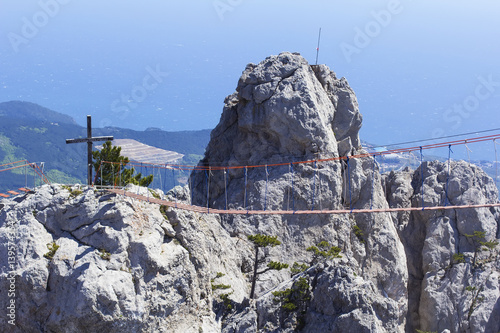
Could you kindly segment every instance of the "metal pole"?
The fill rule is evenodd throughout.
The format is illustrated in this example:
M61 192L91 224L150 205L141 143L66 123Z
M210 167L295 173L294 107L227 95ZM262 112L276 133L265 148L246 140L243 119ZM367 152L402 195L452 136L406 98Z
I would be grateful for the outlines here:
M87 115L87 138L90 140L87 142L88 148L88 186L92 185L92 143L89 138L92 138L91 115Z
M496 139L493 140L494 145L495 157L495 185L498 181L498 163L497 150L497 146Z
M321 27L319 30L318 42L317 49L316 61L316 65L318 64L319 50L320 45L321 31Z

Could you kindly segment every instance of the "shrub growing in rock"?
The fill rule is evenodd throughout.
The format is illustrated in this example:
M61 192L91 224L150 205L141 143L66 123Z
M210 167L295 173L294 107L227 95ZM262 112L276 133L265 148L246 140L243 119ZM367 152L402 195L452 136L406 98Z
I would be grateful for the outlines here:
M295 261L290 270L292 274L293 275L299 274L299 273L303 272L309 268L310 266L306 264L300 264L296 262Z
M289 316L295 313L296 315L296 329L301 329L305 323L304 319L304 315L307 309L307 305L311 298L309 287L310 288L308 279L304 277L301 277L294 282L291 288L281 291L276 291L272 293L274 297L274 302L281 303L281 307Z
M322 241L315 246L311 246L305 250L313 253L313 257L311 263L313 265L319 262L328 260L336 258L341 258L340 251L342 250L336 246L332 246L326 241Z
M92 154L94 161L94 167L97 173L95 184L101 185L114 186L112 185L124 186L130 183L133 184L147 187L153 182L153 174L143 178L141 172L134 176L135 170L134 168L127 169L125 168L129 161L128 157L121 156L121 147L112 145L111 140L104 143L101 151L93 151ZM103 162L110 162L108 163L101 163Z
M100 257L104 260L105 260L109 261L111 258L111 253L110 253L107 251L103 249L101 249L100 252Z
M472 293L472 298L470 306L469 305L467 320L470 322L471 317L473 313L480 305L484 300L484 296L480 296L480 293L484 290L484 286L482 286L478 288L474 286L468 286L464 289Z
M483 231L474 231L474 233L472 234L464 234L465 236L466 237L472 241L474 248L474 252L472 265L474 266L476 265L477 257L478 252L481 250L481 242L484 238L486 233Z
M453 256L452 261L453 259L453 263L465 263L465 257L463 253L455 253Z
M254 298L255 288L256 283L258 275L260 275L268 271L273 270L279 270L288 268L288 264L272 261L267 264L267 267L260 271L258 271L260 265L264 264L266 262L267 256L265 252L264 252L262 257L260 256L259 249L269 247L274 247L282 243L277 239L277 236L271 236L259 234L255 235L249 235L248 238L254 245L255 252L253 273L251 290L250 294L250 298Z
M361 243L365 243L363 231L361 229L358 225L354 225L353 227L353 231L355 235Z
M472 241L474 248L474 253L472 266L476 266L477 258L478 253L482 251L490 251L490 258L491 256L493 251L499 243L496 241L486 241L485 239L486 235L486 231L474 231L474 233L472 234L465 234L466 237Z
M50 260L52 260L56 252L60 246L58 245L54 242L47 244L47 247L49 250L50 251L45 254L44 253L44 257Z
M214 292L218 290L222 290L229 289L232 287L230 285L226 285L221 283L217 284L215 284L215 280L224 276L225 274L222 273L218 271L215 277L211 279L211 284L212 292ZM218 297L222 302L224 309L228 311L231 311L233 307L233 301L228 297L234 292L232 291L228 293L219 294Z

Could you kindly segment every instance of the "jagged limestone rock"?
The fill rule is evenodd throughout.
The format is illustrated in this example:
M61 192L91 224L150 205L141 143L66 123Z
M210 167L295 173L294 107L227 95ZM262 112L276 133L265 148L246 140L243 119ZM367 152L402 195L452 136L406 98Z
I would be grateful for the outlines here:
M478 252L478 265L473 265L473 259L476 246L470 236L476 231L485 233L484 241L495 241L500 225L497 208L478 208L474 209L456 209L437 211L418 211L399 216L400 236L403 242L408 260L409 278L409 297L408 330L421 329L425 331L441 331L447 329L451 332L497 332L500 328L500 312L497 311L500 298L500 291L498 285L500 262L498 258L498 250ZM424 162L422 166L413 171L408 169L398 173L392 173L386 177L386 185L391 205L402 207L422 207L422 201L425 206L460 205L498 203L498 193L493 180L477 167L464 161L452 161L449 175L447 163L433 162ZM477 300L481 300L472 307L474 293L480 290ZM459 262L453 255L464 255L463 263ZM470 291L466 289L476 288Z
M243 298L247 291L238 262L226 249L234 247L233 239L222 229L215 216L187 215L179 219L170 211L168 220L160 213L159 206L85 188L75 198L64 187L47 185L37 189L36 194L25 194L19 202L7 199L0 213L0 238L5 245L9 239L16 244L17 267L13 272L16 276L16 326L9 325L5 316L0 319L4 332L23 332L54 331L75 332L90 331L123 332L198 332L199 328L206 332L220 332L220 324L212 310L214 298L210 280L222 271L226 276L224 282L234 286L236 299ZM1 290L6 290L6 278L10 272L2 258ZM164 231L164 223L175 229L176 238L169 237ZM60 247L47 257L52 242ZM6 308L9 300L5 297L0 300L1 308ZM7 258L6 245L0 248L3 258ZM130 191L139 191L135 186Z
M373 158L328 161L324 162L263 167L268 164L352 155L359 151L359 132L361 119L355 95L344 78L340 79L325 65L310 66L300 54L285 53L269 57L257 65L249 64L241 76L235 93L227 97L219 125L213 131L204 158L199 164L206 167L223 165L232 166L262 166L226 170L193 171L191 177L193 204L217 208L268 210L306 210L387 207L378 169L374 171ZM402 330L406 316L407 272L404 251L390 214L381 214L370 216L345 215L223 216L221 220L223 226L232 236L260 233L278 236L283 245L270 251L272 259L291 264L295 261L310 262L310 255L305 248L325 240L341 248L350 268L356 271L365 283L372 283L376 290L373 297L380 297L379 304L389 304L381 299L388 298L398 306L391 308L392 322ZM269 271L257 284L256 294L259 296L289 278L287 273ZM354 226L360 228L365 234L363 241L354 235ZM343 312L328 317L331 325ZM356 312L350 311L351 321L356 321ZM265 327L265 323L259 322L259 329Z
M6 332L64 331L149 332L294 332L413 332L417 330L447 332L500 332L500 261L497 248L482 252L471 235L484 231L485 241L497 242L500 235L500 208L489 208L383 213L304 215L227 215L202 214L174 209L161 210L158 205L91 189L55 185L39 187L35 193L4 200L0 205L0 292L10 289L9 276L16 276L16 326L9 325L7 316L0 316L0 324ZM382 175L372 157L354 158L360 152L358 134L362 120L354 93L344 78L339 79L326 65L310 66L300 55L286 52L247 66L240 79L235 93L227 97L219 125L214 130L201 165L215 168L193 171L189 180L190 187L177 187L168 193L131 186L126 190L146 196L155 196L211 208L286 210L358 209L444 205L459 205L498 202L498 193L492 180L478 168L465 162L452 162L450 176L446 163L426 162L415 170L407 169ZM342 258L323 261L292 277L288 270L269 271L259 276L255 300L248 300L254 256L253 247L246 237L257 233L277 236L282 245L265 250L271 260L289 263L311 263L311 253L305 249L324 240L339 247ZM307 281L307 298L301 305L301 312L285 311L272 293L292 288L301 277ZM295 161L313 160L330 157L343 157L332 161L290 165ZM15 244L16 263L9 267L9 240ZM262 166L222 170L216 166ZM2 294L0 308L6 309L10 300Z

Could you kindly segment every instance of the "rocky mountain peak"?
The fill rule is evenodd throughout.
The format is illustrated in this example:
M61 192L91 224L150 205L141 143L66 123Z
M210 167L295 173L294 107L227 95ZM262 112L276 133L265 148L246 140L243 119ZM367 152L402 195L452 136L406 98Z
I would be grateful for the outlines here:
M222 163L246 165L268 163L282 160L284 156L303 159L322 155L346 155L359 146L358 132L361 126L361 119L355 94L345 79L337 79L336 74L325 65L311 66L300 54L284 52L278 55L269 57L258 64L248 64L239 80L236 92L227 97L219 125L213 130L204 163Z
M298 54L284 53L247 66L234 93L227 97L219 125L213 131L203 161L190 175L189 186L176 188L166 194L158 190L130 186L125 191L206 207L246 210L296 210L353 209L352 213L255 215L204 214L162 206L89 187L47 185L17 197L3 200L0 205L0 292L14 290L14 296L0 296L0 309L8 309L14 298L13 325L9 316L0 315L0 325L7 332L65 331L242 333L247 332L413 332L417 330L444 332L500 332L500 260L497 242L500 236L500 208L494 207L425 210L420 207L444 204L459 205L499 203L495 182L476 166L464 161L453 161L449 166L437 161L426 161L417 168L382 174L371 156L292 164L312 158L344 156L358 152L361 118L354 93L345 79L340 79L325 65L311 66ZM263 251L271 261L302 266L303 272L263 270L256 283L255 299L249 299L252 270L257 252L247 236L259 234L276 236L280 245ZM340 250L336 258L314 261L308 248L326 242ZM412 211L386 212L388 208L420 208ZM359 208L383 210L379 212L355 213ZM239 166L231 169L209 167Z

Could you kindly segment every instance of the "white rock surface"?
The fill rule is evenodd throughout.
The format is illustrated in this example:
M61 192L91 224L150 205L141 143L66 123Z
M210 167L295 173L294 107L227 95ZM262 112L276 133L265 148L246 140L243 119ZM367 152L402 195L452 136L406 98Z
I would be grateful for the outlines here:
M283 53L269 58L257 65L249 64L243 73L235 93L227 97L220 123L213 132L205 156L199 165L262 165L289 161L352 155L358 151L361 119L355 95L344 78L340 79L325 65L311 66L299 54ZM348 259L347 264L364 282L372 285L374 289L372 297L378 300L381 307L390 306L391 329L404 329L407 304L407 278L406 257L391 216L387 214L371 215L244 216L227 216L222 218L222 225L233 235L246 235L258 233L276 235L283 243L279 252L273 251L273 259L289 263L310 261L310 254L305 249L324 240L342 248L343 255ZM198 171L193 173L191 179L194 188L193 203L202 206L207 206L207 185L209 185L208 200L209 207L222 208L227 204L232 209L313 209L337 209L352 206L356 208L387 207L378 172L373 173L373 158L349 160L349 171L345 161L338 161L272 167L264 168L248 168L246 178L244 169L233 169L226 172L212 170L210 174ZM289 277L282 273L270 272L257 285L257 295L261 295ZM365 235L364 244L353 234L353 225L359 226ZM341 312L325 316L331 327L340 315L348 314ZM349 309L349 321L366 322L366 318L358 317ZM315 185L314 202L311 189ZM312 332L322 330L311 326ZM266 326L259 321L260 330Z
M36 332L40 331L69 332L95 331L118 332L198 332L199 328L206 332L220 332L220 324L212 310L213 297L210 281L219 271L225 273L227 282L235 284L235 299L242 299L247 291L237 258L220 252L236 246L233 241L221 227L216 216L184 215L189 213L179 212L182 220L177 220L175 212L170 222L160 213L159 206L85 188L74 198L67 189L56 185L40 187L36 193L18 198L20 202L4 200L5 207L0 211L0 239L4 245L8 239L16 244L17 266L13 272L16 276L16 326L9 325L5 316L0 317L0 324L4 332ZM2 260L1 291L7 288L8 265ZM53 242L60 246L51 260L43 256L50 251L46 245ZM166 225L175 230L176 238L169 237L164 231ZM7 259L7 246L1 246L0 254ZM2 309L7 308L8 297L0 299Z
M500 227L499 208L478 208L476 209L456 209L437 211L420 211L400 216L399 224L400 236L405 246L409 272L409 300L408 327L425 331L476 332L498 332L500 328L500 292L498 284L500 269L500 259L498 255L498 246L492 251L478 251L477 265L473 265L475 245L468 235L473 235L475 231L484 232L486 237L481 241L498 241L498 231ZM485 204L498 202L498 193L493 180L477 167L464 161L451 162L451 172L449 176L446 164L438 162L424 162L423 168L388 175L385 180L391 206L406 207L421 207L423 201L425 206L444 205L453 205ZM460 263L452 256L463 253L465 259L465 263ZM424 191L422 201L422 170ZM477 297L474 306L473 301L475 293Z
M366 332L413 332L417 329L440 332L500 332L500 261L497 249L477 252L477 265L473 265L474 251L479 248L467 235L479 231L485 233L485 241L497 241L500 236L500 209L489 208L366 214L316 215L272 215L266 216L201 214L171 209L163 215L158 205L84 187L46 186L37 189L36 193L3 200L0 206L0 307L0 326L4 332L258 332ZM262 165L321 158L352 156L360 152L358 133L362 121L355 95L344 78L339 79L326 65L310 66L299 54L283 53L256 64L249 64L241 76L235 93L227 97L220 123L214 130L201 165L210 166ZM214 208L287 210L410 207L450 204L457 205L498 202L498 193L492 180L478 168L465 162L453 162L450 176L444 163L425 161L421 168L381 175L372 157L303 164L254 168L223 170L194 171L189 179L194 189L178 187L166 194L156 190L154 195ZM289 263L311 263L311 253L305 250L323 240L341 248L342 258L322 262L293 277L288 270L270 271L258 277L255 300L248 300L254 252L247 236L258 233L276 235L282 244L266 251L271 260ZM285 311L272 293L293 288L301 277L308 283L307 300L300 305L300 311ZM11 299L15 300L15 326L9 324L8 309ZM153 197L148 189L131 186L128 191ZM45 257L52 242L60 246L50 259ZM9 296L11 276L15 276L15 299ZM463 254L464 262L457 262L455 254Z

